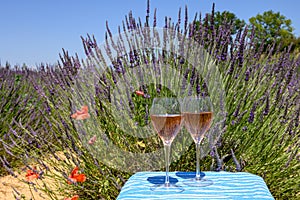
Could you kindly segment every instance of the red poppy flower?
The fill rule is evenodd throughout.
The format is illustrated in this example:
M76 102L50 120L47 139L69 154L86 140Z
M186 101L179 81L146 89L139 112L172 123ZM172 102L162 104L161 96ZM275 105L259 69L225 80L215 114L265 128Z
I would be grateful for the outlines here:
M79 196L77 195L72 196L74 197L70 197L63 199L66 200L78 200L79 198Z
M97 138L95 134L91 139L90 137L90 141L89 139L88 144L92 145L93 143L94 145L94 141L95 142Z
M139 96L144 96L144 92L142 91L135 91L135 93Z
M79 168L77 167L75 167L72 171L70 175L69 174L69 179L71 179L74 183L79 182L85 182L86 178L85 174L78 174L78 172ZM69 181L68 180L68 184L70 184L73 182Z
M90 116L88 112L88 106L84 105L86 106L82 106L81 110L78 111L78 110L73 114L71 116L73 119L78 120L83 120L89 118Z
M28 168L27 173L25 176L27 181L30 181L38 178L39 176L40 175L32 170L29 170ZM36 167L33 167L34 170L36 170Z

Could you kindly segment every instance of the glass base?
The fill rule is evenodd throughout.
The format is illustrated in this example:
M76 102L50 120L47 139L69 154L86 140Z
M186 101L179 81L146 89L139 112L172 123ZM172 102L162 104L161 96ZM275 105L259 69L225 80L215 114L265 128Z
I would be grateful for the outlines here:
M183 187L173 184L157 184L159 185L155 185L149 188L151 189L151 190L155 192L161 192L165 194L166 193L179 193L184 191Z
M202 178L200 179L192 178L194 179L190 179L183 181L184 184L192 187L204 187L209 186L213 184L213 181L211 180Z

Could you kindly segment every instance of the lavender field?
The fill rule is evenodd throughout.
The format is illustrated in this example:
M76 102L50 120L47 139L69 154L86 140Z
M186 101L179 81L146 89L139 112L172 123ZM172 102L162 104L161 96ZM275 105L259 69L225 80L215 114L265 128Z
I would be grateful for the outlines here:
M109 142L113 143L120 151L144 154L155 151L163 146L156 135L146 138L133 136L127 130L141 131L150 122L149 111L153 98L161 96L178 96L182 95L215 96L218 91L210 90L199 68L191 63L181 52L189 52L180 45L183 40L179 41L177 49L178 53L157 50L140 46L124 37L123 42L117 42L107 26L107 37L104 45L99 44L93 36L81 37L87 59L81 60L75 55L69 55L67 51L63 51L58 65L40 65L35 68L24 66L12 66L8 63L0 67L0 129L1 141L0 145L1 175L9 174L16 176L16 171L27 171L27 177L17 176L31 190L39 190L49 199L69 198L92 199L116 199L122 186L132 174L140 169L157 170L148 160L144 160L145 166L140 163L112 156L118 153L110 149ZM192 53L193 59L205 59L204 65L213 64L222 78L221 82L224 89L224 98L217 105L224 106L224 122L219 126L215 144L210 146L209 153L202 159L201 166L202 170L222 171L241 171L253 173L263 177L275 199L298 199L300 195L300 70L300 54L290 46L283 49L276 43L268 44L254 40L255 30L247 26L241 29L233 36L233 26L225 22L216 28L213 16L204 21L197 19L188 23L187 17L179 15L179 20L174 22L166 19L164 29L182 36L198 45L205 53L200 55ZM118 37L133 34L140 38L149 38L143 30L155 30L157 17L150 21L148 12L146 22L141 22L130 14L120 28ZM191 143L171 164L170 170L183 171L195 171L195 146ZM166 86L169 82L169 77L156 78L166 64L183 77L170 83L174 87L179 89L174 93ZM124 128L115 115L111 105L129 108L124 113ZM82 105L88 105L89 115L80 119L76 118ZM140 84L135 84L127 79L133 69L139 75L134 80ZM16 199L25 199L18 192L14 191ZM143 66L148 66L150 73L145 73ZM48 186L46 180L52 180L53 186ZM125 48L125 43L133 46L129 50ZM120 166L129 166L125 171Z

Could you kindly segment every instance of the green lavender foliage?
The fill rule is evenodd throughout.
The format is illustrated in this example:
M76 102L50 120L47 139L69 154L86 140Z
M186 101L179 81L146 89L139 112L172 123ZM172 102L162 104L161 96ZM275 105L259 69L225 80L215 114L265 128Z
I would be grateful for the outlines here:
M35 76L36 71L32 71L23 66L22 68L17 66L13 69L8 63L5 67L1 67L0 72L0 96L1 100L0 107L0 116L1 114L0 123L0 135L2 141L11 142L16 135L20 130L20 129L13 130L16 122L22 121L26 121L26 129L30 125L32 129L37 129L38 127L39 120L35 118L35 114L34 110L40 106L38 101L34 95L34 91L33 86L28 78L31 76ZM28 141L27 139L26 145L15 143L12 148L0 144L0 149L1 155L3 155L15 165L20 164L20 161L10 154L16 149L18 149L18 145L28 148L30 145L34 145L34 141ZM3 168L0 168L0 173L4 174L8 172Z

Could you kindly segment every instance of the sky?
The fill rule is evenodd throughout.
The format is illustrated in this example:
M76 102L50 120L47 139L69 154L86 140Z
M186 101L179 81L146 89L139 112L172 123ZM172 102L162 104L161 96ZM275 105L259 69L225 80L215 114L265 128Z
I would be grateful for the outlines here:
M80 36L94 35L99 45L103 43L106 29L106 21L108 21L109 26L113 34L117 34L117 27L121 25L129 11L133 11L133 16L137 18L140 17L144 22L146 14L147 0L0 0L0 65L4 66L6 62L10 63L12 66L17 65L21 66L25 63L28 67L35 67L41 65L41 63L53 65L59 61L59 54L62 53L62 48L68 51L70 55L78 54L80 58L85 58L83 45ZM177 21L178 11L181 6L182 11L187 4L190 22L197 11L204 15L211 12L212 4L215 3L215 11L229 11L235 14L238 18L243 19L248 22L249 18L270 10L275 12L279 12L287 18L292 20L292 24L295 36L300 36L300 0L192 0L150 0L150 23L153 19L154 8L157 8L157 16L158 28L163 26L165 16L171 17L173 21Z

